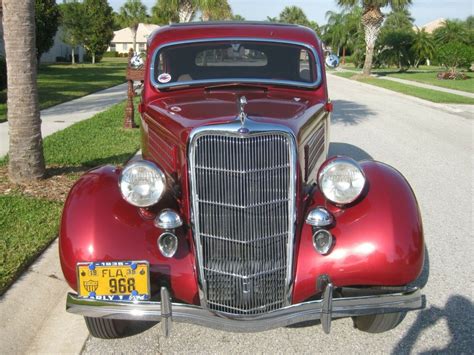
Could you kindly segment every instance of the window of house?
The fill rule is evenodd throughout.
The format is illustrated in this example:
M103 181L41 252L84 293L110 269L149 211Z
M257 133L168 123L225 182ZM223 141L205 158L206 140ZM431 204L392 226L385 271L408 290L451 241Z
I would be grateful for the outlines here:
M122 46L122 50L124 51L128 51L128 44L127 43L123 43Z
M111 43L110 46L110 51L116 51L116 44L115 43Z
M145 44L143 43L139 43L139 51L144 51L145 49Z

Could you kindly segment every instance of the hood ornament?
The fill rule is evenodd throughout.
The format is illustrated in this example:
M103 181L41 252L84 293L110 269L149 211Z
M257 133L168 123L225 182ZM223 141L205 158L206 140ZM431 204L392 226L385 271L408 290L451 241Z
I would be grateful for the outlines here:
M244 125L248 117L244 110L246 104L248 103L246 98L245 96L241 96L238 100L238 104L237 102L239 112L238 117L240 121L242 126Z

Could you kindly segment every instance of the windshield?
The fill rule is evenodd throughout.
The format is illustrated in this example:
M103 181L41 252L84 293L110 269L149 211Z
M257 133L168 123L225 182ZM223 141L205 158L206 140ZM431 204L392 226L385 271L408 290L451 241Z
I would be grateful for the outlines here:
M300 45L276 42L223 40L223 41L204 42L170 45L159 49L155 56L151 74L153 83L160 88L165 88L173 86L194 85L213 83L241 82L248 83L264 83L310 87L314 87L318 82L318 68L313 51Z

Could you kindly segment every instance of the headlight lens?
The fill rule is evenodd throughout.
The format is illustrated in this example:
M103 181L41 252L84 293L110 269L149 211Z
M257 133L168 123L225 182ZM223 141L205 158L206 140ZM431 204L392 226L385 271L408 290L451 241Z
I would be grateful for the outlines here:
M120 178L120 187L121 193L124 199L131 204L138 207L148 207L157 203L160 199L165 189L165 174L154 164L147 161L137 161L129 164L122 171Z
M338 204L348 204L354 201L359 197L363 190L366 182L365 176L361 168L357 162L350 158L344 157L337 157L336 159L330 160L321 167L318 178L319 186L325 197L332 202Z

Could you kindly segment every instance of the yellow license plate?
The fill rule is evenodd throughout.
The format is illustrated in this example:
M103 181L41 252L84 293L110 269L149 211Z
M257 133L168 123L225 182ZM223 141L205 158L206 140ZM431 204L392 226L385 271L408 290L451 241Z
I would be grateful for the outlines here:
M77 264L79 296L89 298L104 300L144 300L149 299L150 294L149 281L149 264L145 261L117 261L115 262L101 262L81 263Z

